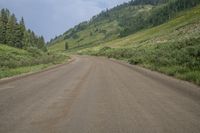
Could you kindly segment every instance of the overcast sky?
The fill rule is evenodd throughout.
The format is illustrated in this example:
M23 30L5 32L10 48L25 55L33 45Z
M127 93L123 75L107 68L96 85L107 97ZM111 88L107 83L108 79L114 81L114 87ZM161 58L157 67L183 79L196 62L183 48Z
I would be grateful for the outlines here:
M59 35L66 31L66 30L83 21L88 20L94 15L98 14L98 13L107 8L110 8L119 4L129 1L130 0L0 0L0 8L7 8L16 15L18 19L23 16L25 20L26 24L27 27L33 30L36 34L41 35L43 35L47 41L52 38L56 35Z

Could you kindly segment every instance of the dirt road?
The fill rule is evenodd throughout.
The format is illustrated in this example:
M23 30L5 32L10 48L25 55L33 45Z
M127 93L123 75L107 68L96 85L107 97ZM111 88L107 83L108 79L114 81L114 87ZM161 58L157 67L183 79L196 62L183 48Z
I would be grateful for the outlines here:
M0 83L0 133L200 133L200 88L196 86L153 72L143 69L103 58L91 57L84 57L76 57L76 60L66 65L16 80Z

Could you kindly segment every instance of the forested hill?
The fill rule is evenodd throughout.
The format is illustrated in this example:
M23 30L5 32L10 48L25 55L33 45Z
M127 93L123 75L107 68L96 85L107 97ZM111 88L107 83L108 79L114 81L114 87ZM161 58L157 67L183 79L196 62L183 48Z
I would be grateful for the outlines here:
M65 44L68 45L72 52L77 50L75 49L83 49L88 47L92 47L115 39L124 37L135 33L142 30L157 26L166 22L174 18L181 11L189 9L199 4L200 2L199 0L134 0L117 6L111 9L104 11L97 15L93 17L89 21L83 22L71 29L67 31L63 34L51 40L48 44L51 45L56 45L51 47L52 50L65 50Z
M26 49L32 47L40 49L44 51L46 51L47 50L45 44L45 42L43 36L37 36L34 32L29 29L26 28L25 23L23 18L20 19L20 21L17 21L17 19L15 16L15 14L9 13L11 12L7 9L1 9L0 14L0 44L2 44L18 48L22 49Z
M67 59L66 55L57 53L48 52L47 49L44 38L41 36L36 35L34 32L29 29L26 28L25 23L23 18L22 18L18 21L14 14L10 13L11 12L7 9L1 9L0 14L0 79L3 78L29 72L33 72L41 70L51 65L60 63Z

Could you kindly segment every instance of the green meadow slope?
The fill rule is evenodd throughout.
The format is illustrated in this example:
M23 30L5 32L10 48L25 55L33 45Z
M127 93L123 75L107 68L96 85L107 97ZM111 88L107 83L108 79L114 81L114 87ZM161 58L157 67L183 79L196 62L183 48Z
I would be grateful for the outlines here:
M151 26L137 31L132 34L125 37L120 37L120 33L123 29L118 19L113 16L111 20L103 19L99 19L95 23L83 23L71 29L62 35L53 40L49 49L52 51L64 51L66 41L69 45L68 53L75 53L99 56L104 56L117 59L124 60L132 64L138 65L154 70L185 80L200 84L200 6L196 6L182 11L177 12L170 20L162 24L155 26ZM155 5L147 5L137 6L126 6L119 9L112 11L111 9L111 14L115 14L113 12L122 12L122 17L125 15L132 15L124 10L126 9L128 10L133 9L134 11L133 16L139 13L143 12L145 13L151 10L156 8ZM160 8L164 5L162 5L157 8ZM83 25L85 24L85 28Z
M61 51L65 50L65 43L67 42L69 46L69 48L68 52L75 52L79 50L96 46L115 39L119 38L120 33L123 29L119 22L121 20L122 16L133 16L131 17L137 16L142 12L146 13L147 12L153 8L153 6L152 5L134 6L124 6L124 5L121 7L117 7L112 10L108 11L107 11L109 15L107 16L106 17L106 12L103 12L99 15L92 18L90 22L84 22L80 24L69 30L62 35L58 37L55 38L50 44L49 50L54 51Z

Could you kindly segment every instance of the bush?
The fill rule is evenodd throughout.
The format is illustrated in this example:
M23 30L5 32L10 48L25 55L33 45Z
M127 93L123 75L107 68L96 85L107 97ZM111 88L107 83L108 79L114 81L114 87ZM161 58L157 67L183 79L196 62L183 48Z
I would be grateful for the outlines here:
M137 65L142 63L142 59L138 58L132 58L127 61L131 64Z
M101 48L99 51L100 53L103 52L104 52L111 49L111 48L106 46L106 47Z
M68 44L69 43L65 42L65 50L68 50L69 48Z
M41 50L35 47L28 47L26 50L34 56L34 57L41 56L43 53Z

